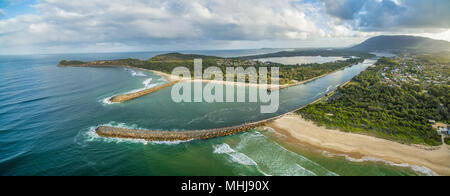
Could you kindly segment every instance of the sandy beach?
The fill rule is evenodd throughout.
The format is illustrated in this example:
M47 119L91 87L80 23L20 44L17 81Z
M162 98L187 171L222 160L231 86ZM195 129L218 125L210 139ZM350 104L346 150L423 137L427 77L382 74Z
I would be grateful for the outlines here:
M159 71L144 69L140 69L142 70L149 71L154 73L163 77L170 82L173 81L197 82L208 83L220 84L227 85L244 86L251 87L255 87L274 88L278 88L283 85L260 84L252 83L232 82L228 81L210 80L201 79L185 78L180 77L169 74Z
M379 159L397 164L406 164L413 165L430 169L439 175L450 175L450 151L447 145L440 146L433 149L417 146L402 144L387 140L359 134L347 133L340 131L327 129L316 125L312 122L304 120L301 116L293 114L289 114L281 118L272 122L267 126L274 129L275 131L287 136L291 142L309 146L318 149L335 154L343 154L355 159L367 158L367 157Z

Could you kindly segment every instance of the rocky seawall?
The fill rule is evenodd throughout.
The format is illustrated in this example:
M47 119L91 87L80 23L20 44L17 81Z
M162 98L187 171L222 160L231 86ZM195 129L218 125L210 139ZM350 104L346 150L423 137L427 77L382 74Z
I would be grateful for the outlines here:
M267 120L230 127L216 129L206 130L182 131L162 131L140 130L120 128L105 126L101 126L96 129L96 132L99 136L111 138L143 139L149 141L181 141L198 140L202 140L232 135L240 133L263 126L272 121L278 118L268 119Z
M255 122L247 123L230 127L221 128L206 130L178 131L145 130L130 129L114 127L106 126L100 126L95 130L98 135L102 137L111 138L138 139L143 139L149 141L180 141L199 140L203 140L233 135L268 125L270 123L281 118L287 114L296 112L302 109L308 105L306 105L301 107L297 108L290 112L285 113L278 116L263 120ZM309 104L313 104L324 98L322 96Z
M132 93L121 95L116 96L111 98L110 101L114 103L123 103L123 102L138 98L145 95L155 92L160 90L174 85L180 81L171 81L171 82L164 84L163 85L148 89L133 93Z
M63 65L62 63L58 64L58 67L101 67L105 68L112 67L123 67L132 69L136 69L153 72L166 78L169 82L167 83L153 88L147 89L137 92L121 95L115 96L110 99L111 102L116 103L121 103L141 97L150 94L168 87L172 86L181 81L180 79L176 80L171 78L170 75L161 72L139 68L127 66L123 65L115 64L111 61L98 61L96 62L87 63L73 64Z
M276 120L281 118L287 114L295 112L305 107L305 105L290 112L274 117L255 122L247 123L230 127L221 128L205 130L179 131L172 131L150 130L141 130L121 128L116 127L104 126L97 127L95 131L98 135L102 137L113 138L136 139L143 139L149 141L180 141L199 140L203 140L226 136L233 135L244 132L261 127L263 127ZM322 99L323 98L319 98L313 102L314 103Z

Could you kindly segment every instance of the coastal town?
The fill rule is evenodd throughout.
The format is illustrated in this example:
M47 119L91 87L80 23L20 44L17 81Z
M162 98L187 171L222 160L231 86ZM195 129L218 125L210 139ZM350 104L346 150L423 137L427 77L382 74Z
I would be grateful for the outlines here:
M400 66L387 66L383 68L382 72L380 72L381 80L386 83L392 86L399 86L403 83L407 83L424 85L428 87L434 85L445 84L450 85L450 67L446 64L433 64L420 59L409 56L397 56L395 59L400 62Z
M403 84L412 84L420 86L423 89L421 93L425 94L436 93L431 91L436 91L435 89L441 86L450 85L450 66L446 63L428 62L416 55L404 54L394 58L399 62L399 66L386 66L380 71L379 75L381 82L392 87L396 87L400 88ZM445 137L450 135L450 125L440 122L438 122L434 119L429 119L428 121L433 127L439 135L443 135ZM442 110L446 106L440 102L436 107Z

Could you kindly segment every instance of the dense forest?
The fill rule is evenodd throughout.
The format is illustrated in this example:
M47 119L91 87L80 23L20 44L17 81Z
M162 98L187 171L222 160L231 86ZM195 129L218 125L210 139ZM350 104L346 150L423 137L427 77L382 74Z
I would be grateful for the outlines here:
M280 84L285 84L306 80L326 74L364 61L364 58L351 58L346 60L320 64L315 63L298 66L299 65L285 65L274 63L264 63L257 61L246 60L239 58L231 58L227 59L218 57L210 56L188 54L170 53L169 54L159 55L147 60L129 59L125 59L101 61L88 62L74 61L68 61L64 60L59 63L60 66L127 66L141 68L169 73L177 67L184 67L189 68L193 77L194 71L194 59L199 58L203 59L203 70L209 67L214 66L221 68L223 73L226 73L226 68L238 66L244 68L255 67L258 71L260 67L267 67L269 72L268 74L270 78L270 67L280 67Z
M387 67L393 68L401 66L397 61L386 58L381 58L374 67L369 68L356 77L347 85L325 99L315 104L312 104L299 111L303 117L330 128L337 129L348 132L358 132L406 143L436 145L441 145L441 139L429 122L430 119L446 123L450 123L450 108L448 96L450 98L450 87L446 84L442 84L424 87L424 85L403 82L401 85L394 85L382 82L380 78L380 73Z

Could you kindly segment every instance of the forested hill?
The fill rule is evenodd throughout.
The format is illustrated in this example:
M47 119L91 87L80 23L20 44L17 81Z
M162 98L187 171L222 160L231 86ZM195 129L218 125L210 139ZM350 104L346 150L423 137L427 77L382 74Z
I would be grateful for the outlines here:
M355 46L348 49L348 50L353 51L367 52L369 51L392 50L405 50L421 52L430 52L432 53L446 51L450 51L450 42L441 40L436 40L428 38L423 37L409 36L378 36L369 39Z
M356 132L393 140L404 143L438 145L442 144L440 137L432 127L430 120L446 124L450 123L450 102L448 98L450 94L450 66L446 64L429 64L428 61L434 56L427 56L428 60L413 59L415 60L401 59L397 60L381 58L374 67L369 68L356 77L347 85L328 97L323 101L307 106L299 112L304 118L312 120L318 124L348 132Z

